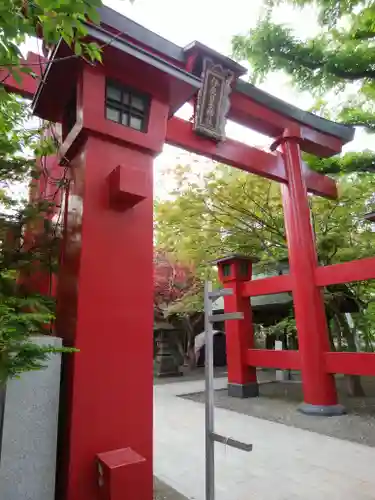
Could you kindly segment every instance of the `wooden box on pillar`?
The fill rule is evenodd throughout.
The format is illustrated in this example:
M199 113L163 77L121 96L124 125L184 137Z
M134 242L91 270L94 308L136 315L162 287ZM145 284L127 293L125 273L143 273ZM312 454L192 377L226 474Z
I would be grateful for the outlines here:
M60 166L65 170L64 177L69 180L64 218L64 241L57 290L57 331L67 345L75 345L81 351L65 362L63 372L61 446L58 458L57 498L62 500L98 500L100 495L95 469L95 456L130 448L144 460L135 481L128 469L132 467L130 458L117 473L110 498L135 498L139 500L152 500L153 327L153 159L163 148L168 118L195 94L200 85L199 79L155 55L143 47L137 47L124 36L114 38L98 26L88 25L88 35L104 47L102 54L103 64L88 64L83 59L71 57L71 50L62 42L55 48L33 103L34 113L44 119L61 124Z
M233 295L224 296L224 313L239 312L243 313L243 319L237 320L227 321L225 326L227 351L228 381L228 394L233 397L243 398L259 396L259 392L256 372L256 368L248 365L247 358L247 350L254 348L254 334L253 329L251 305L249 297L244 297L242 293L242 286L243 282L250 281L252 274L252 266L256 259L234 254L215 260L218 267L219 278L225 288L233 288Z
M98 477L97 477L100 493L100 500L123 500L125 491L131 490L136 491L138 496L142 497L147 495L147 482L142 481L147 472L147 464L145 459L136 453L130 448L120 449L103 453L97 455L97 469ZM146 488L146 492L142 494L142 488Z

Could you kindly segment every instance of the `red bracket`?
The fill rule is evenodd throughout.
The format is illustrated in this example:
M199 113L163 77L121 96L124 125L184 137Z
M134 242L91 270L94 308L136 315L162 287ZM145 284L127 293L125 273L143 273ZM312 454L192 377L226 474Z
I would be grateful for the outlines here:
M283 135L282 135L275 139L275 141L271 144L270 149L271 152L276 151L279 146L284 143L288 141L294 141L300 143L302 143L304 139L302 135L301 130L301 129L296 127L292 129L285 129Z
M133 207L145 199L148 188L148 184L150 181L148 178L147 172L140 169L129 166L125 166L119 165L108 175L110 205L114 210L124 211Z
M304 126L295 126L286 128L281 136L277 138L271 146L271 151L275 151L279 145L286 141L294 141L299 143L302 150L318 156L329 157L342 151L342 144L340 139L326 135Z

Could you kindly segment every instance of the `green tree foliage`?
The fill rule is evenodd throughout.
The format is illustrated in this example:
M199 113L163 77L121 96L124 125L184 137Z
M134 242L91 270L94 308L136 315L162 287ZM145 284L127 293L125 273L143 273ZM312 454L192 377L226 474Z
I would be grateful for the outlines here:
M371 133L375 130L375 58L373 48L375 37L375 2L371 0L290 0L283 2L276 0L264 0L265 9L255 28L245 35L235 36L233 40L234 55L239 59L248 61L255 81L262 82L270 72L283 71L297 88L309 91L318 99L313 111L327 118L332 118L346 124L362 127ZM369 226L365 227L362 218L364 211L372 209L374 203L372 181L364 172L374 172L375 151L368 150L360 153L351 153L326 159L305 155L306 162L315 170L333 175L356 173L341 182L342 195L339 201L334 203L324 200L313 200L314 217L319 255L323 263L354 259L371 254L371 243L373 236ZM349 294L356 300L361 313L354 315L355 322L354 329L361 332L363 342L367 350L373 350L374 298L374 285L370 283L349 284L342 288L328 287L325 296L328 307L333 315L331 328L337 336L338 347L352 350L357 348L348 330L352 329L341 315L335 315L339 301ZM289 26L277 24L277 8L290 4L300 11L301 22L305 22L305 7L312 7L316 10L319 33L312 38L298 37ZM321 217L321 210L328 215L332 206L332 218Z
M74 47L78 55L84 54L93 59L97 59L99 53L97 45L90 43L82 43L83 37L88 33L84 22L89 18L94 22L99 22L97 9L101 4L101 0L63 0L2 0L0 7L0 67L16 75L23 71L30 72L33 68L23 67L20 63L21 57L20 45L30 36L42 36L48 46L54 44L62 37L68 45Z
M60 351L51 347L39 347L31 342L30 335L50 333L54 317L54 303L50 298L37 295L25 285L30 274L41 272L51 273L56 269L59 243L55 228L50 219L56 208L54 199L46 200L24 200L17 192L19 186L47 174L43 170L43 160L36 164L35 159L54 153L56 146L54 139L45 139L44 128L49 126L30 126L30 111L27 103L18 97L8 93L3 86L11 75L19 82L23 73L34 74L35 67L26 67L22 57L21 46L29 37L42 36L46 46L53 46L62 38L74 51L73 57L82 57L91 61L100 59L100 47L84 38L87 33L86 20L98 22L97 8L102 4L100 0L4 0L0 3L0 70L2 74L0 85L0 385L9 377L17 376L25 371L42 368L50 353ZM61 184L48 178L47 181L56 183L56 193ZM59 349L65 352L72 349Z
M235 252L260 258L260 268L272 269L277 262L287 257L287 250L279 185L265 179L219 165L206 176L187 165L175 168L176 189L171 200L158 201L155 206L157 243L180 259L192 262L200 277L216 271L210 262L224 254ZM375 180L372 174L343 178L339 186L341 195L339 200L333 201L315 197L310 198L319 259L323 266L373 255L373 234L371 225L364 222L363 217L375 189ZM358 304L360 312L356 316L359 332L367 349L371 348L375 333L374 326L374 310L375 288L366 284L360 283L347 285L342 288L328 287L325 295L327 306L333 310L343 300L348 298ZM341 343L341 348L349 348L345 339ZM332 332L337 337L339 333Z
M48 332L49 327L54 318L53 312L54 304L51 299L42 296L21 293L17 286L14 273L3 271L0 276L0 386L5 383L8 378L16 377L24 372L43 368L49 355L58 351L73 352L75 349L59 349L49 346L38 346L30 340L30 336Z
M290 0L285 2L302 8L307 5L314 5L318 8L321 33L313 39L301 40L296 37L291 29L273 22L272 9L283 2L273 1L265 1L268 6L256 29L244 36L235 36L233 40L234 51L237 57L249 60L257 77L263 79L269 71L282 69L287 72L301 89L319 93L332 89L342 91L347 84L357 82L362 92L373 90L373 81L375 77L374 65L375 61L371 48L371 43L375 36L375 26L374 22L375 6L374 2L365 1L313 0ZM301 21L303 18L303 10L301 10Z
M30 341L30 335L50 333L50 326L54 316L54 302L48 298L41 296L24 287L22 283L30 274L38 272L51 273L57 261L58 241L48 216L54 208L53 200L25 200L16 193L22 184L32 178L36 178L42 173L31 155L51 153L51 141L41 141L40 136L41 130L28 126L29 113L26 104L10 94L0 101L0 119L1 123L0 146L0 330L0 386L9 377L17 376L25 371L42 367L51 352L72 350L37 346ZM40 227L38 234L31 236L31 227Z
M286 256L282 209L278 186L259 177L239 173L235 170L220 165L209 174L196 173L189 165L180 165L174 168L176 185L172 200L160 201L155 203L157 242L161 245L169 249L185 260L193 262L198 274L203 277L207 271L207 264L223 254L234 252L250 255L265 255L269 259L275 260ZM251 198L253 202L250 214L248 202ZM274 213L272 207L277 207Z
M324 114L324 107L334 119L347 124L363 127L370 132L375 131L375 57L373 49L375 38L375 2L355 0L290 0L286 2L275 0L266 0L264 14L255 28L245 35L234 36L233 49L236 58L249 61L254 80L260 82L272 71L282 71L289 75L292 81L299 89L310 92L318 98L322 105L318 111ZM301 10L301 22L306 22L303 7L313 5L317 9L320 33L312 39L299 39L290 27L276 23L274 13L278 6L287 3ZM336 160L328 160L324 169L325 160L319 163L320 170L331 173L352 171L373 171L374 154L371 150L351 158L354 161L341 163ZM329 96L332 92L336 93L334 108L328 106L331 100Z

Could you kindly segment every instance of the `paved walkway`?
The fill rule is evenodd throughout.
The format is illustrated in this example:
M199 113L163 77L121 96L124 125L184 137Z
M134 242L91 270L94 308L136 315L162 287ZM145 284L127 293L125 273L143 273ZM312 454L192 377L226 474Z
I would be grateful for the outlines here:
M216 500L322 500L375 500L375 449L365 446L221 409L215 409L216 432L253 444L255 448L250 454L217 444L215 453L216 463ZM155 386L155 455L154 464L155 474L178 491L191 499L204 500L204 405L176 396L204 390L204 384L201 380ZM226 379L216 379L217 388L224 388Z

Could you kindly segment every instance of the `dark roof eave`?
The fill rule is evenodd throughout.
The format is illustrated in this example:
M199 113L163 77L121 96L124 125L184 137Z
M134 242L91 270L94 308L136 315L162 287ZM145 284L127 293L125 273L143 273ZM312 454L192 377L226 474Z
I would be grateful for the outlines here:
M284 101L260 89L249 83L239 79L236 84L236 90L258 103L266 106L270 109L284 116L325 134L331 135L340 139L345 143L350 142L354 137L355 130L354 127L336 123L299 108Z
M350 142L354 136L354 127L347 126L330 121L298 108L283 101L273 96L249 83L242 80L238 80L236 86L236 90L258 103L266 106L270 109L284 116L325 134L331 135L340 139L345 143ZM151 31L108 7L103 7L98 10L101 19L101 23L118 31L123 33L135 41L152 48L156 52L169 59L174 60L180 64L185 62L186 55L184 49ZM115 40L120 43L120 38Z
M225 68L230 70L234 72L237 76L241 76L247 74L247 69L232 59L219 53L216 51L198 41L193 41L183 48L184 58L185 58L190 54L195 51L200 51L205 54L220 62Z
M250 257L245 255L234 253L233 253L214 260L210 263L216 265L220 263L224 263L233 260L240 260L255 263L259 262L259 259L256 257Z
M88 35L100 41L105 45L109 45L123 52L133 56L145 62L159 70L162 71L187 84L192 88L192 95L198 91L201 85L201 79L175 65L156 55L148 52L148 51L122 38L113 39L113 35L102 27L87 23L87 27ZM53 65L56 56L62 43L61 38L53 51L43 76L43 82L40 83L32 102L32 109L34 111L45 87L44 83L47 79L49 73ZM172 109L173 114L177 109Z
M134 40L140 42L145 45L153 48L154 50L167 57L175 60L181 63L185 62L184 52L182 48L148 29L114 10L105 6L98 9L101 23L113 28L118 31L123 33Z

